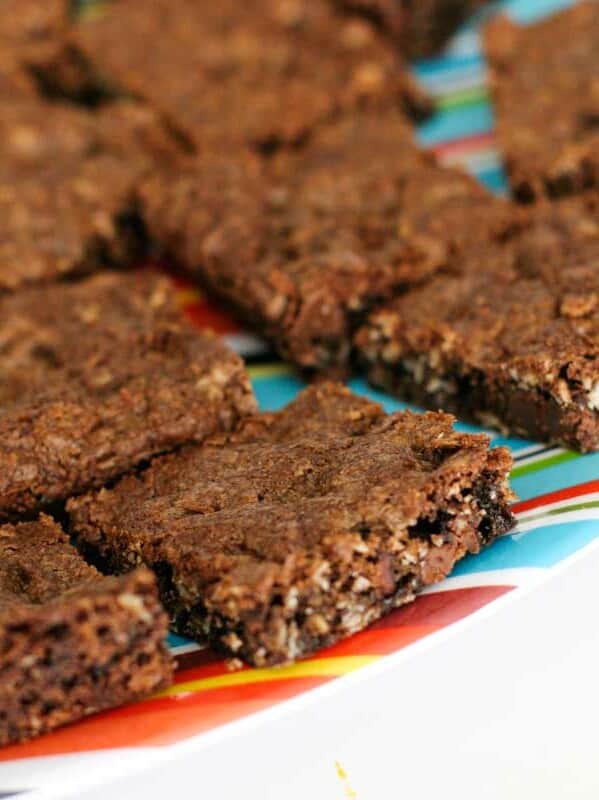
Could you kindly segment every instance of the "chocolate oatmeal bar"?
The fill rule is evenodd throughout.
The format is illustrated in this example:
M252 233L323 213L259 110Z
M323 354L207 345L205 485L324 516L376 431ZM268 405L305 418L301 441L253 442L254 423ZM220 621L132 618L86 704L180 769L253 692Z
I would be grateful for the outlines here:
M105 273L78 283L25 290L0 298L0 518L28 512L113 479L153 456L233 426L241 415L254 411L255 404L243 362L212 335L197 333L181 319L167 281L150 273L132 274Z
M233 434L214 437L205 444L156 460L144 474L124 478L115 487L73 499L68 504L72 529L82 544L119 572L141 562L155 569L175 629L258 666L290 661L360 630L391 609L411 601L420 589L445 577L464 554L474 553L511 527L513 520L507 504L512 497L506 481L512 459L505 449L490 450L487 436L455 433L451 417L441 414L384 413L379 405L356 396L340 385L324 383L307 389L283 411L256 416L243 422Z
M101 710L114 707L144 697L169 683L173 665L163 642L167 632L167 619L159 603L154 576L147 569L139 569L121 577L104 577L82 559L58 525L50 518L42 515L39 520L0 527L0 640L2 644L0 659L0 745L33 737Z
M126 95L144 99L161 112L195 149L226 151L247 145L268 151L280 145L300 143L318 124L345 109L367 104L406 105L413 111L430 111L430 103L412 82L397 55L366 21L337 14L329 0L221 0L217 3L191 3L186 0L112 0L99 15L80 21L66 38L60 58L49 62L41 72L48 88L80 98L98 95Z
M435 54L471 13L485 4L489 0L427 0L416 2L412 0L334 0L342 7L356 12L373 21L377 27L389 35L403 53L410 57L421 57Z
M145 245L135 195L138 182L155 166L179 163L179 146L164 129L154 113L134 103L117 103L94 114L62 104L49 102L21 90L0 95L0 292L25 285L91 271L101 266L127 264L139 257Z
M462 249L475 240L482 242L503 225L508 203L493 197L466 173L441 167L414 146L412 130L397 112L374 115L353 115L321 129L300 152L279 156L264 167L249 158L200 159L177 180L154 175L142 189L143 214L149 233L169 258L228 303L244 319L273 341L280 352L305 370L339 373L348 367L352 331L367 308L411 284L419 282L438 269L449 268Z
M493 270L476 260L459 276L438 276L421 289L416 289L373 313L357 337L357 345L371 381L425 407L447 409L464 418L532 439L543 440L586 451L599 449L599 197L594 193L535 208L496 256Z
M492 84L497 113L498 137L505 157L511 185L517 199L527 202L546 196L555 197L599 186L599 85L596 66L599 37L599 5L595 2L581 2L531 27L520 27L505 17L499 18L488 27L485 37L486 49L492 68Z

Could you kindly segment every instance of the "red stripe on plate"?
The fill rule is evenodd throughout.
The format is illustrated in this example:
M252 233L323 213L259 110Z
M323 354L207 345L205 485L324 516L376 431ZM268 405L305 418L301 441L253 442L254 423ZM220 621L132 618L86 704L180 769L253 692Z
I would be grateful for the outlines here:
M447 157L445 156L457 155L463 153L469 154L481 150L490 148L494 146L496 142L494 135L490 133L483 133L461 138L458 140L443 142L435 145L431 148L437 155Z
M381 630L400 625L430 624L441 627L448 625L459 620L513 589L513 586L500 586L495 585L464 588L432 593L419 596L415 602L396 611L372 625L370 629Z
M563 500L567 500L576 498L599 491L599 479L591 481L536 497L515 504L512 509L515 513L519 513Z
M219 334L233 334L242 332L242 328L233 319L220 309L209 302L201 299L188 304L183 304L184 311L194 326L200 330L209 330Z

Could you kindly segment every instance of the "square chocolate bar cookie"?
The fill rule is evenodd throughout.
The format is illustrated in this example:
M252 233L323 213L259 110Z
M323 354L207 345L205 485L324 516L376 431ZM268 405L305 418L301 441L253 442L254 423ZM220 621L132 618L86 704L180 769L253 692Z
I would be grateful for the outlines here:
M25 290L0 298L0 519L34 510L94 486L99 486L158 454L233 426L241 415L254 411L255 403L242 361L211 334L196 333L182 318L167 280L149 272L128 274L102 273L80 283Z
M114 0L91 18L79 21L66 36L60 57L51 60L41 72L49 88L78 97L101 94L133 96L144 99L168 119L193 148L217 150L251 146L263 151L303 141L320 124L342 111L365 105L403 105L414 111L430 110L429 101L414 84L397 54L367 21L338 13L329 0L221 0L215 3L191 3L186 0Z
M495 104L499 142L504 154L511 185L517 199L527 202L546 196L555 197L599 186L599 85L596 62L599 45L599 4L593 1L585 1L529 27L520 27L504 16L493 21L486 31L485 42L492 69L492 85Z
M139 569L121 577L104 577L85 562L56 523L42 515L39 520L0 527L0 708L0 745L30 738L93 713L141 698L168 684L172 673L172 664L164 641L167 630L167 618L159 603L154 576L147 569Z
M520 228L497 247L492 263L473 257L461 275L435 276L425 287L415 289L373 313L355 341L372 383L426 407L447 409L462 417L518 435L588 451L599 449L599 198L593 193L535 207L520 217Z
M65 104L50 102L25 89L22 75L0 78L0 293L34 283L46 282L112 265L127 265L139 258L146 244L137 208L136 192L138 184L151 168L177 163L181 155L178 144L153 112L135 103L119 102L93 113Z
M277 664L301 657L359 630L392 609L412 600L420 589L444 578L463 555L476 552L513 526L507 478L512 461L506 449L490 450L487 436L454 432L451 417L441 414L384 413L383 408L337 384L325 383L309 388L281 412L258 415L241 423L236 431L155 461L145 473L125 478L113 487L70 500L68 507L72 530L83 547L120 572L136 564L150 565L158 574L162 597L175 629L256 665Z
M509 215L508 203L494 197L464 172L439 166L432 157L416 149L411 129L397 112L348 116L319 130L299 152L279 155L266 166L249 158L200 158L176 180L170 175L152 177L142 188L143 215L150 235L170 259L225 301L245 320L274 342L279 351L307 371L341 374L348 369L352 334L370 307L421 281L439 269L451 269L465 247L481 247L504 226Z

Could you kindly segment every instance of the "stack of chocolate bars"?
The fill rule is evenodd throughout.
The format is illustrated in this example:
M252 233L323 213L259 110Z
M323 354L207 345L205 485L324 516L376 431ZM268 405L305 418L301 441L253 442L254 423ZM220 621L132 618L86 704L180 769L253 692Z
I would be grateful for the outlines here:
M592 65L599 36L599 3L585 2L527 30L497 18L485 29L501 139L515 199L494 197L466 173L443 166L416 145L413 126L433 105L407 71L407 58L434 52L481 0L435 0L417 5L403 0L228 0L214 4L175 0L114 0L77 17L68 1L0 0L0 744L27 738L91 713L147 695L169 683L173 664L163 641L168 627L255 666L283 664L351 635L447 575L458 561L511 529L510 454L481 435L457 433L448 412L507 431L587 450L599 449L599 95ZM196 332L182 315L169 279L138 264L152 253L192 278L268 339L314 383L279 413L259 413L244 362L212 334ZM432 411L389 414L336 381L363 367L372 381Z

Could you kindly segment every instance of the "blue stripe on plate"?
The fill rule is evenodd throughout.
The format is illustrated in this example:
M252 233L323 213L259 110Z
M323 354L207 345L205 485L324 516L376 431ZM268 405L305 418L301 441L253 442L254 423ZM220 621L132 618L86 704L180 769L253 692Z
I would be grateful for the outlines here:
M535 567L546 568L551 567L573 554L599 537L599 525L597 520L582 520L574 522L558 523L534 529L529 532L501 538L488 549L476 556L468 556L456 566L452 575L469 575L479 572L526 567Z
M478 170L474 172L477 178L489 189L495 193L501 195L507 195L509 190L505 173L502 167L498 166L482 170Z
M170 648L178 647L189 644L191 640L187 638L182 637L176 634L169 632L167 636L167 643Z
M524 2L521 0L510 0L502 5L503 10L507 13L514 19L523 24L532 23L537 21L551 14L569 7L573 5L573 0L528 0Z
M485 62L478 51L470 54L463 54L455 55L449 54L442 57L422 60L415 62L413 68L417 76L424 82L429 83L433 81L437 78L444 82L450 79L451 73L464 72L484 72L486 68Z
M300 390L305 387L305 383L295 375L291 373L269 377L259 377L252 380L252 384L256 395L259 407L261 411L271 411L278 410L292 401Z
M418 138L423 146L433 146L437 144L448 142L467 137L490 133L493 128L493 113L489 104L484 103L467 107L442 110L418 127Z
M523 500L586 482L599 476L599 453L592 453L564 463L545 468L540 472L535 472L512 479L512 485L519 498ZM599 522L594 524L599 528Z

